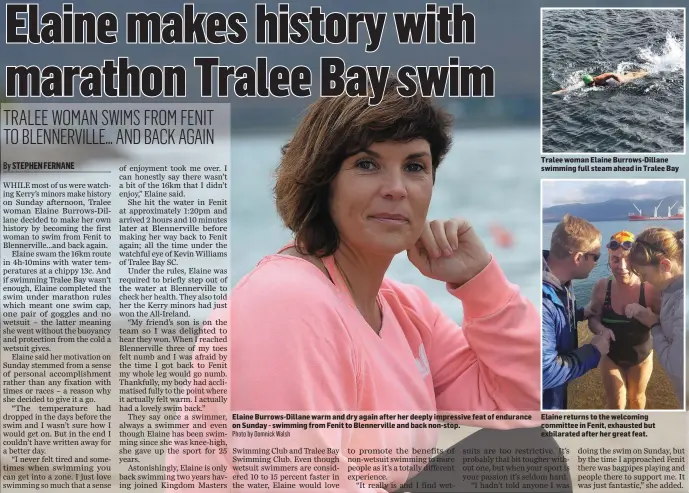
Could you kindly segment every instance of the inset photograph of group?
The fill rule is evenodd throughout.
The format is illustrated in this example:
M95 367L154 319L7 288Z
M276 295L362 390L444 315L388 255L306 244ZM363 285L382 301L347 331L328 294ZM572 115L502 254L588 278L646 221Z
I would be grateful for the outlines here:
M685 180L541 180L542 215L542 409L550 410L685 410L685 368L686 362L684 276Z
M682 154L686 153L685 140L686 103L685 98L685 8L541 8L541 152L545 154L615 154L619 153Z

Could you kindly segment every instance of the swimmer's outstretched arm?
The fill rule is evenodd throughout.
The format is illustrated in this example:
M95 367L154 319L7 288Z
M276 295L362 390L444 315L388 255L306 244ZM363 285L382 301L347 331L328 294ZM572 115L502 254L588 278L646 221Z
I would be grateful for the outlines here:
M604 82L606 80L610 78L612 78L619 82L621 82L621 80L619 76L615 73L608 72L610 73L604 73L596 77L595 76L596 81Z

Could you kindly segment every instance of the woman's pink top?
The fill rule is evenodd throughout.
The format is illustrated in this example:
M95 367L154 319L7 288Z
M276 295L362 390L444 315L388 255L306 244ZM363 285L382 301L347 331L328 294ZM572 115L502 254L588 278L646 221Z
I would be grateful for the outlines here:
M390 417L361 423L385 424L376 428L307 427L308 420L282 419L252 421L267 424L267 436L248 435L260 430L249 428L232 429L232 415L270 415L334 413L364 415L374 413L418 415L447 411L464 415L479 411L523 411L534 417L540 408L540 324L538 312L506 278L494 258L479 274L456 290L447 285L448 292L463 304L464 323L462 327L448 317L417 287L385 279L378 295L384 320L378 335L361 316L332 257L323 259L331 279L308 260L277 254L266 257L235 286L227 306L215 309L205 327L229 328L229 393L227 402L206 402L201 409L182 412L181 423L207 422L207 428L199 430L212 436L212 414L225 417L225 445L211 445L211 455L201 445L199 454L168 454L168 466L210 466L204 474L225 469L225 486L235 483L264 485L247 491L273 491L274 479L282 475L305 475L306 480L283 480L292 483L318 483L309 474L329 475L315 491L325 491L327 481L331 491L392 491L419 471L424 462L394 462L396 458L430 457L438 439L438 428L397 428L397 424L422 423L419 419L394 419ZM227 356L227 343L207 342L222 335L216 330L214 335L200 335L195 350L192 372L215 371L221 360L208 360L209 355ZM215 396L226 391L227 383L199 378L184 391L189 396ZM473 421L471 415L455 421L485 428L514 428L520 426L539 426L533 421L495 420ZM340 479L333 480L333 471L298 471L304 465L337 467ZM394 467L372 469L384 463L355 461L364 457L380 457L381 452ZM291 472L270 473L261 467L296 466ZM272 463L244 461L267 451ZM272 424L300 424L306 428L272 429ZM216 491L202 488L189 471L184 483L196 483L199 491ZM296 458L317 458L320 462L296 463ZM291 462L279 462L275 457L288 457ZM311 420L315 424L328 424L328 420ZM305 487L297 491L314 491Z

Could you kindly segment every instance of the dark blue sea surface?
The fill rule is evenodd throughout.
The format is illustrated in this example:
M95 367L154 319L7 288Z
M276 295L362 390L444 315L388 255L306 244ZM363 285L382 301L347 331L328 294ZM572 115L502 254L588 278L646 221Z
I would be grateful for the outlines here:
M680 153L684 151L684 92L685 81L684 24L683 11L678 9L574 9L570 10L544 10L542 32L543 67L542 148L543 153ZM617 73L646 70L650 75L618 86L585 88L580 78L585 74ZM551 94L563 88L574 88L563 95Z

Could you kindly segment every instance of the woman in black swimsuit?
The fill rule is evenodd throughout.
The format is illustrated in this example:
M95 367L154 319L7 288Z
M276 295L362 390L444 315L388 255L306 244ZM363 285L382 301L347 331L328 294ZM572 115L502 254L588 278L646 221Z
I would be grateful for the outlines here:
M608 245L608 264L612 272L612 277L598 281L594 288L592 299L592 308L598 315L589 320L589 328L594 334L608 331L612 333L609 353L601 358L599 367L605 389L607 409L625 409L629 400L629 409L644 409L646 402L646 388L652 372L653 364L653 343L650 329L636 319L630 319L625 316L625 307L633 302L650 308L657 314L659 310L659 293L650 285L641 281L629 268L628 257L634 242L634 235L626 231L620 231L612 236Z

